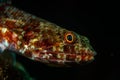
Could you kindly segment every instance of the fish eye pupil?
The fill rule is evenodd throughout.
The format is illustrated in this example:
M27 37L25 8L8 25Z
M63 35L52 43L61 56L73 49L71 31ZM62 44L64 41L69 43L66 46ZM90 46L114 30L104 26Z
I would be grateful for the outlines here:
M67 39L70 41L72 41L72 36L71 35L67 35Z

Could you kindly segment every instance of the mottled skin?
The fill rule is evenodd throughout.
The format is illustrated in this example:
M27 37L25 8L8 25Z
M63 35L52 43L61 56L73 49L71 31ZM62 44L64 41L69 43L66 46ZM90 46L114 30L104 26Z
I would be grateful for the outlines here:
M76 33L72 31L67 30L56 25L52 23L24 12L15 8L16 7L9 6L7 6L3 8L3 12L1 12L0 21L0 51L2 52L6 49L8 49L14 51L19 54L23 55L28 58L45 63L54 64L59 64L63 65L69 63L77 63L86 62L90 61L94 59L95 52L92 48L90 44L88 39L86 37L79 35ZM70 36L68 39L68 35Z

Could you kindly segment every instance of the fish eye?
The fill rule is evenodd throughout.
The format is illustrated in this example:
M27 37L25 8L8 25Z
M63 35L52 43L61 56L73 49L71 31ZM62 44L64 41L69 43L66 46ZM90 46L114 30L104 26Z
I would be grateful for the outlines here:
M72 37L73 39L72 35L67 35L67 40L72 41Z
M64 38L67 43L73 43L75 39L75 36L73 32L66 32L64 37L66 38Z

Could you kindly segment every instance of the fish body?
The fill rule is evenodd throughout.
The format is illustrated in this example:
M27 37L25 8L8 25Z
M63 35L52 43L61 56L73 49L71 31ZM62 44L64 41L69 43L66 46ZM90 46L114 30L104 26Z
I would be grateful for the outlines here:
M5 7L1 7L0 10L1 8L0 15L0 51L1 53L5 50L7 49L15 52L26 57L35 61L37 61L49 64L60 64L62 65L74 63L81 64L81 62L88 62L93 60L96 53L92 47L91 46L89 41L86 36L79 35L73 31L70 31L55 24L48 21L35 16L31 14L27 13L12 6L8 4L9 5L1 5Z

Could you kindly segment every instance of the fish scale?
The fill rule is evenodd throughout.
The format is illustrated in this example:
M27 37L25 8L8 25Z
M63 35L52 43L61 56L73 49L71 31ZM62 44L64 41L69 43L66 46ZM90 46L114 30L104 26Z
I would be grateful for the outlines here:
M12 51L14 51L18 54L25 56L27 58L44 63L51 64L55 64L66 65L68 62L69 64L72 63L81 64L81 62L88 62L93 60L96 53L93 48L92 48L88 39L84 36L78 34L73 31L70 31L66 29L48 21L35 16L18 9L17 8L7 4L8 3L3 0L3 2L2 3L0 0L1 4L0 10L2 7L2 9L0 12L1 16L0 17L0 50L1 54L4 50L8 49ZM4 4L5 6L3 6ZM6 2L6 5L5 4Z

